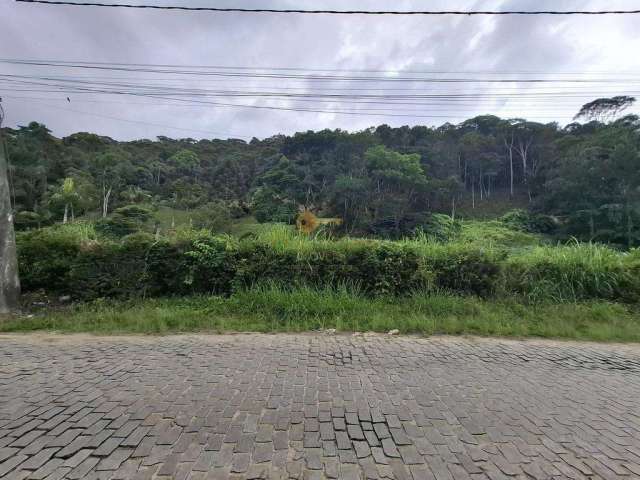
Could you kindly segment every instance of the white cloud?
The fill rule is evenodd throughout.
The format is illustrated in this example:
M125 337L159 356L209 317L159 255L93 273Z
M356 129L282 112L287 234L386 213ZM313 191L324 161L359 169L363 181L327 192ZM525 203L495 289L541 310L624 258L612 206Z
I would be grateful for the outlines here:
M453 71L536 72L543 78L559 78L562 72L591 72L591 76L632 80L640 76L633 52L640 51L639 16L577 17L392 17L218 14L47 6L2 2L0 13L6 27L0 30L0 57L15 58L193 65L197 64L263 67ZM350 115L224 107L211 105L183 106L149 105L144 99L101 95L71 95L46 92L18 92L19 88L0 81L9 127L35 120L45 123L60 137L76 131L93 131L120 139L151 138L157 135L197 137L235 135L266 137L274 134L324 128L362 129L371 125L436 124L459 121L474 114L487 113L526 117L541 121L567 121L590 96L640 92L637 84L570 84L497 85L334 82L321 83L325 88L387 88L389 93L408 91L427 93L458 92L515 93L515 97L480 103L473 99L462 101L433 101L430 106L355 105L341 102L324 103L254 100L255 104L333 110L367 110L415 115L407 117ZM499 1L450 1L428 2L430 8L490 9L629 8L628 2L599 0L558 2L553 0ZM317 88L317 81L191 78L177 77L170 84L195 88L274 89L296 87L298 92ZM343 10L354 6L364 9L424 9L425 1L326 1L322 5ZM70 70L0 65L0 74L24 73L69 74ZM525 94L529 92L573 91L563 98L529 99ZM292 0L264 2L260 5L318 7L317 1L312 4ZM105 72L72 71L73 75L108 76ZM231 103L252 103L245 99L210 100ZM150 84L154 74L142 73L138 76ZM430 77L460 77L455 73ZM130 75L120 72L110 76L123 77ZM184 130L166 128L157 125L173 126ZM132 122L121 122L112 118L128 119ZM177 3L168 0L153 3ZM40 100L13 97L45 98Z

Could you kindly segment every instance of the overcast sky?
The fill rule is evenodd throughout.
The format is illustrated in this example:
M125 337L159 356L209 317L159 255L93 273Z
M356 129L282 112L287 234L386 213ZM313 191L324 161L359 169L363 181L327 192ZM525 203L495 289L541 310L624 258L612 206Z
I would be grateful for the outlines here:
M59 92L32 85L0 81L0 92L7 115L5 125L13 127L35 120L46 124L59 137L78 131L90 131L120 139L151 138L158 136L205 138L259 138L309 129L336 128L359 130L374 125L439 125L447 121L456 123L472 115L490 113L506 117L525 117L535 121L567 123L583 103L599 96L640 93L640 15L610 16L587 16L467 17L295 15L185 12L37 5L0 0L0 58L15 59L268 68L336 69L340 72L310 72L319 75L377 76L385 78L564 79L598 80L602 83L525 84L388 82L295 79L231 78L132 72L91 71L54 67L19 66L0 63L0 74L54 76L93 81L122 81L185 88L264 91L400 94L484 93L496 96L461 101L429 100L419 104L353 104L341 100L303 101L257 98L204 98L214 103L323 110L327 112L314 112L235 107L131 96ZM139 3L286 8L437 9L630 9L639 7L636 0L395 1L303 0L287 1L159 0ZM566 96L533 96L566 92ZM295 74L309 75L308 69Z

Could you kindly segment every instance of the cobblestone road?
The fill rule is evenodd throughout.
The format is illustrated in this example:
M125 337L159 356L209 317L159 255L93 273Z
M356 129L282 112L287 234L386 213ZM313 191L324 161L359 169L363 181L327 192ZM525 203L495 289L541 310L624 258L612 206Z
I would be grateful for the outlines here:
M145 337L0 336L0 478L67 479L223 479L227 478L320 479L461 479L640 478L640 346L603 345L533 341L528 342L440 337L333 336L319 335L256 335Z

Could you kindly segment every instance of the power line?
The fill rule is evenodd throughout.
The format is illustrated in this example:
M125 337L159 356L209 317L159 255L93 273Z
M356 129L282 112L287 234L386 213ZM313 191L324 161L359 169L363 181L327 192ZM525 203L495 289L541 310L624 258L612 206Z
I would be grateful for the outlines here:
M450 107L450 105L445 103L436 103L432 104L407 104L409 105L422 107L418 109L408 109L402 110L408 112L419 112L423 111L436 112L447 112L453 114L467 112L471 110L490 109L498 109L503 112L520 107L514 106L493 106L478 104L457 104L453 107L464 107L460 110L456 110L452 108L447 108L443 109L438 107ZM137 105L155 107L207 107L207 105L185 103L181 104L171 103L145 102L111 101L107 100L81 99L74 98L72 103L92 103L122 105ZM49 102L56 101L67 103L68 99L61 97L38 97L7 95L2 96L9 99L37 101ZM566 113L566 108L557 108L553 105L543 106L543 110L527 108L528 112L551 114ZM397 108L389 109L376 107L375 111L398 111ZM393 104L378 102L363 102L364 105L374 104L393 105ZM370 110L357 110L366 112Z
M640 10L600 10L596 11L584 10L561 11L557 10L549 10L527 11L521 10L487 11L431 10L415 10L411 11L393 10L330 10L284 9L254 8L237 8L174 6L111 3L62 1L48 0L16 0L17 2L52 5L83 6L142 9L193 11L200 11L226 13L267 13L290 14L324 14L347 15L426 15L430 16L449 15L467 16L488 15L609 15L640 14Z
M60 107L44 103L40 105L45 107L98 117L122 121L130 123L160 127L197 133L204 133L225 136L229 138L253 138L245 135L232 135L232 134L201 130L181 128L168 125L132 120L106 115ZM401 117L414 117L438 119L445 118L458 118L463 119L469 116L466 112L461 111L443 115L390 115ZM324 111L321 113L334 113L339 114L368 116L369 115L379 116L387 115L383 113L375 114L371 114L356 112L334 111ZM211 102L201 102L204 104L185 104L181 105L169 104L151 104L149 105L188 107L206 107L212 104ZM551 114L536 116L526 116L530 119L548 119ZM12 98L28 100L46 100L50 101L50 99L44 99L6 96L6 98ZM560 118L568 120L572 119L574 115L568 114ZM228 104L224 106L236 106L253 107L249 105L232 105ZM290 110L283 108L273 108L276 110ZM315 111L313 110L295 110L298 111ZM143 105L139 103L135 105ZM125 104L132 104L127 102Z
M94 94L129 95L152 99L160 99L190 105L194 104L241 108L250 108L338 114L347 115L404 117L445 118L439 115L420 115L413 109L406 108L405 105L419 107L433 111L433 104L423 102L446 101L451 104L463 106L461 101L478 100L510 103L516 98L520 101L554 101L554 107L558 100L570 100L570 98L592 98L593 94L569 95L564 92L548 93L541 95L522 93L518 95L497 93L421 95L357 95L291 94L284 92L251 92L163 89L154 86L138 89L128 87L115 89L111 86L94 85L89 82L82 82L82 85L69 85L27 81L22 79L3 79L8 82L29 85L50 86L62 94ZM327 103L332 105L307 106L303 105L260 105L214 102L200 100L207 97L238 98L255 98L278 101L309 102L318 104ZM350 104L356 107L372 104L394 106L393 110L376 107L374 110L359 108L347 111L331 109L336 104ZM9 91L29 91L29 89L19 89L13 88ZM457 113L450 109L446 112L452 115ZM471 106L477 108L487 108L475 104ZM504 109L504 105L490 107ZM420 102L398 100L421 100Z
M128 119L120 117L107 115L67 108L46 104L39 104L47 108L65 111L102 118L143 125L158 127L187 132L224 136L228 138L240 138L249 139L254 137L243 135L238 135L207 130L190 129L163 124Z
M449 78L427 77L403 77L328 75L281 73L267 73L228 71L197 71L130 67L117 64L108 65L91 63L66 63L39 61L22 61L0 60L3 63L36 66L59 67L81 69L154 73L165 73L182 75L261 79L265 78L282 80L283 79L314 81L353 81L376 82L404 82L427 83L561 83L611 83L638 82L638 79L613 79L609 78L599 79L570 78L566 79L534 78L515 79L511 78Z
M235 70L274 71L298 71L321 72L378 73L435 74L497 74L514 75L547 74L547 71L535 70L511 70L507 71L475 70L419 70L397 69L363 69L329 68L290 67L274 66L243 66L188 64L165 64L143 63L113 62L96 62L43 59L30 59L0 58L1 63L28 64L45 61L47 65L52 64L62 67L76 64L110 66L143 67L180 68ZM609 71L575 71L553 72L554 75L590 75L609 74ZM623 75L638 75L640 72L617 72Z

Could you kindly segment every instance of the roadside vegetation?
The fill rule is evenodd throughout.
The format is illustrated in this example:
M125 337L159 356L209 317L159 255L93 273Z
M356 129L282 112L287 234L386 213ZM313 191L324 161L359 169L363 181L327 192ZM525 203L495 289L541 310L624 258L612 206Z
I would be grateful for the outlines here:
M66 332L124 333L156 333L198 331L254 331L269 332L323 330L385 332L396 328L404 333L528 336L618 341L640 341L640 250L618 251L603 245L579 243L552 244L541 236L514 229L508 220L455 222L443 215L429 231L398 241L341 237L335 239L323 231L311 237L296 232L291 226L275 224L243 239L185 227L161 238L140 231L117 239L99 234L91 223L78 222L19 233L18 240L22 277L30 314L0 323L0 331L56 330ZM70 298L73 303L59 305L59 298Z
M205 329L278 331L319 329L358 330L539 336L637 341L638 337L640 288L640 121L636 115L614 116L636 99L616 96L587 104L577 115L586 123L548 124L486 116L436 128L380 126L353 133L338 130L281 135L259 141L168 139L122 142L82 132L57 140L44 126L35 122L17 129L6 129L11 203L15 213L24 315L0 323L2 331L42 329L106 332L161 332ZM297 232L295 222L301 208L327 220L310 236Z
M640 342L640 312L633 306L601 301L521 303L514 298L488 300L476 297L430 292L416 292L404 297L383 296L372 298L350 288L324 288L298 287L290 290L273 284L236 292L229 296L200 296L124 301L100 300L25 318L17 318L0 324L0 331L25 332L39 330L47 330L71 333L86 332L101 334L118 334L133 333L156 334L183 332L299 332L335 329L339 332L387 332L397 328L401 333L434 334L466 334L490 336L536 337L627 342Z

